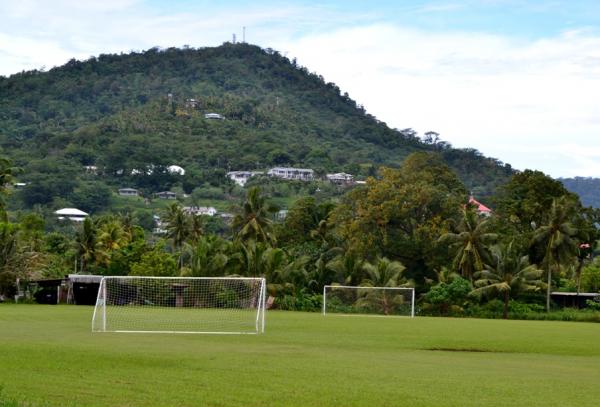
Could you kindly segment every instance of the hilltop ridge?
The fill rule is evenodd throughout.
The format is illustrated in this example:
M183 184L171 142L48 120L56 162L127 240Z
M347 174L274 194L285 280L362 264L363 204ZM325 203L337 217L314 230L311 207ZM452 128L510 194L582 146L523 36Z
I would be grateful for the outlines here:
M345 171L359 176L374 175L380 165L397 167L408 154L418 151L437 151L477 196L488 196L513 173L510 165L483 156L475 149L454 149L449 144L429 139L426 143L411 129L397 130L376 119L336 86L273 50L246 44L225 44L217 48L152 49L126 54L105 54L82 61L74 60L46 72L32 71L0 78L0 149L24 170L21 180L33 186L45 184L46 188L25 200L25 205L50 204L42 195L68 197L91 177L83 168L99 168L95 180L105 183L108 187L131 186L154 192L179 185L188 193L197 185L227 182L224 174L229 170L263 169L279 165L294 165L312 168L318 173ZM187 169L185 175L177 177L160 170L175 164ZM214 120L204 116L211 113L222 115L225 120ZM49 173L57 186L49 187ZM142 175L154 167L154 174Z

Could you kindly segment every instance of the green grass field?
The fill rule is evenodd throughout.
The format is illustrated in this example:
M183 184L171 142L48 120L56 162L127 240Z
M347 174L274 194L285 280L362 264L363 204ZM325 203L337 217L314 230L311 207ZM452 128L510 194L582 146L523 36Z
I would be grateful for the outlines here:
M354 406L596 406L600 397L600 324L557 322L426 318L390 318L323 316L316 314L271 311L267 313L267 332L263 335L192 335L91 333L90 324L93 307L75 306L7 305L0 305L0 386L4 386L3 397L28 401L31 405L118 406Z

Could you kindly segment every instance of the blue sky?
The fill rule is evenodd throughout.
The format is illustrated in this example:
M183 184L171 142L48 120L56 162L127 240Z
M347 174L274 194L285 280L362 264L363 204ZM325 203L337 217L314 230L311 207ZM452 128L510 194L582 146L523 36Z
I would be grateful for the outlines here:
M457 147L472 147L521 169L530 168L540 169L554 176L600 176L600 104L596 102L600 91L600 1L521 1L515 0L369 1L232 1L86 0L0 0L0 75L8 75L26 69L48 68L62 64L72 57L82 59L102 53L145 49L155 46L214 46L230 40L234 32L241 38L242 26L247 26L247 41L266 47L273 47L337 84L371 113L395 128L411 127L421 133L433 130Z

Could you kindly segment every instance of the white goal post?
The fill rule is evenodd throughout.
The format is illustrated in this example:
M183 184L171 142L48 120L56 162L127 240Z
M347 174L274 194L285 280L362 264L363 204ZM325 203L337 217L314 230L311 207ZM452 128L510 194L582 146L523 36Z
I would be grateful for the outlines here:
M236 277L153 277L131 276L106 276L101 280L92 320L92 332L175 333L236 334L253 334L264 333L265 325L265 307L266 283L264 278Z
M329 285L325 285L323 289L323 300L322 311L323 315L335 313L349 315L372 315L395 316L405 316L414 317L415 313L415 292L414 288L402 287L381 287L359 286Z

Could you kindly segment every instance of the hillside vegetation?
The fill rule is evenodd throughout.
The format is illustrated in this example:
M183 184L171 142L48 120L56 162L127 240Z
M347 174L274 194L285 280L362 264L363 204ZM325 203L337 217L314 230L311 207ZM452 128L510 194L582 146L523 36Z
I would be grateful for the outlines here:
M215 48L153 49L121 55L102 55L83 61L74 60L47 72L33 71L0 78L0 152L24 170L18 180L29 184L14 205L28 208L38 204L50 207L79 204L93 193L100 204L92 209L101 209L111 205L106 193L123 186L140 188L147 193L178 187L187 193L203 185L232 187L224 175L228 170L265 169L277 165L291 165L314 168L318 173L345 171L360 176L374 175L380 165L398 167L408 154L420 151L438 151L469 189L480 197L487 197L512 174L512 168L471 149L458 150L432 136L422 141L412 129L395 130L368 114L336 86L274 51L246 44L226 44ZM165 167L175 164L186 169L185 176L169 174ZM226 120L208 120L205 113L220 113ZM84 166L96 166L98 171L85 171Z
M569 191L578 194L583 205L587 206L591 206L595 208L600 208L600 178L582 177L576 177L574 178L563 178L559 179Z

